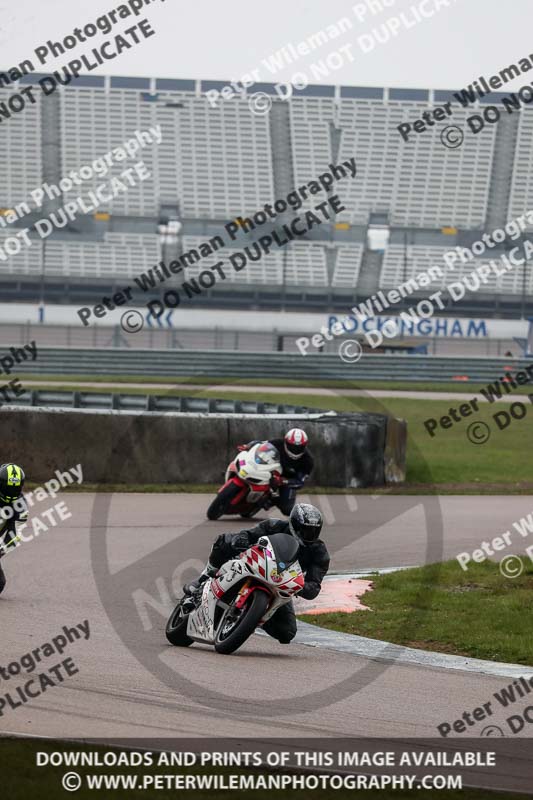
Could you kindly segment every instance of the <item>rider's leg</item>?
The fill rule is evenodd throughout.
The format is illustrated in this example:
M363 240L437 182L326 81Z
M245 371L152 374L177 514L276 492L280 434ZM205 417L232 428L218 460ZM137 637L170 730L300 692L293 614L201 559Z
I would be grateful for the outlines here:
M296 492L294 489L287 486L281 486L279 493L279 497L276 504L283 515L289 516L296 501Z
M276 613L262 626L264 631L270 636L276 639L281 643L286 644L290 643L295 636L297 631L297 623L292 602L280 607Z
M233 556L233 549L231 545L231 540L234 534L220 534L213 544L207 564L197 580L185 586L184 589L185 594L190 594L197 590L209 578L215 576L219 568L228 560Z

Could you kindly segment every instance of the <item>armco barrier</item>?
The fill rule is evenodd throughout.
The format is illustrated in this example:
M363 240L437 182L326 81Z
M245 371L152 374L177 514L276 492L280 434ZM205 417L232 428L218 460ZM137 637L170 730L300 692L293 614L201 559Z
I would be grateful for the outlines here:
M26 390L20 396L10 401L12 405L21 406L67 408L97 409L194 412L201 413L256 414L297 414L322 412L323 409L316 408L310 409L305 406L279 403L271 403L249 400L240 400L222 399L188 396L130 394L126 393L49 390Z
M268 377L307 380L351 380L364 382L370 380L404 381L450 381L462 376L480 382L494 381L509 367L516 371L530 361L505 358L463 358L397 354L393 355L364 353L356 364L345 363L335 354L313 354L305 356L285 353L259 353L235 351L131 350L112 348L44 348L39 348L37 360L16 365L16 374L65 375L147 376L152 378L167 377L259 378L268 383Z
M348 487L376 486L405 479L406 423L383 415L362 413L333 415L323 414L240 414L118 411L5 407L0 408L0 430L5 444L4 457L21 463L30 479L39 482L49 479L57 469L65 470L81 462L85 482L102 484L220 483L229 460L235 455L237 443L282 436L290 426L304 426L310 437L316 462L312 483L323 486Z

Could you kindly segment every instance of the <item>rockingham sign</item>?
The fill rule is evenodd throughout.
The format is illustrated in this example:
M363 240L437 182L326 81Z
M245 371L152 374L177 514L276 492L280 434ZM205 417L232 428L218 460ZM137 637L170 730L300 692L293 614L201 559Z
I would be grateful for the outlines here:
M435 338L444 339L449 338L477 340L510 340L514 338L526 338L528 323L522 320L503 320L451 317L414 318L395 316L371 316L364 318L353 315L338 317L331 314L324 325L314 335L298 337L295 344L303 356L321 349L327 342L351 333L363 335L370 346L374 348L381 346L385 339L400 337L407 338L411 337Z
M397 335L411 337L455 338L474 339L510 339L525 333L525 327L512 320L500 320L476 318L448 317L434 317L430 319L420 318L416 321L395 316L371 316L364 320L358 319L354 316L339 319L333 314L328 319L328 327L330 331L336 323L342 323L344 333L368 333L376 331L380 333L391 319L397 327Z

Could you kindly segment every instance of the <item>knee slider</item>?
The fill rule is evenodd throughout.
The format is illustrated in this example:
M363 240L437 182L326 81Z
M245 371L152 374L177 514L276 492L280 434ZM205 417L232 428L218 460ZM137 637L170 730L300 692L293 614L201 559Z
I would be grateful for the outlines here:
M278 637L278 640L280 644L287 644L291 642L294 638L295 636L295 632L290 632Z

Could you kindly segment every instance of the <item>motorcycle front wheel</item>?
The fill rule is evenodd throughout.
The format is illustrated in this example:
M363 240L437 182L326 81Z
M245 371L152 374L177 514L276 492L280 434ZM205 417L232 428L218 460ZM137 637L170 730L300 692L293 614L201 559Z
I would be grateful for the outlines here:
M258 502L249 510L245 512L240 514L241 519L242 518L247 519L254 517L261 509L262 511L263 505L259 502Z
M223 514L228 513L227 509L231 501L241 490L240 488L233 483L231 483L220 491L210 505L207 511L207 518L210 520L218 520Z
M180 602L173 611L166 625L166 637L170 644L176 646L187 647L193 644L193 640L186 633L187 628L188 616L182 613L182 603Z
M256 590L250 596L249 600L241 610L235 607L236 598L231 604L226 611L220 623L214 645L216 652L223 654L231 654L243 644L256 629L267 610L269 603L269 597L264 591Z

